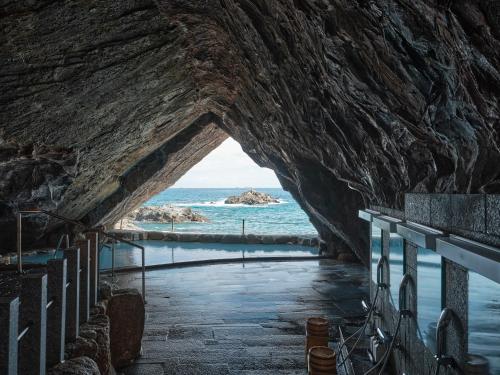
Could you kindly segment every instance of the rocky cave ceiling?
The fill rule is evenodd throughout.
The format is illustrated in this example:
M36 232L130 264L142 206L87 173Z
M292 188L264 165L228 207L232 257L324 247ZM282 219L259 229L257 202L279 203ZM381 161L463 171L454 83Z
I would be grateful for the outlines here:
M154 1L66 0L4 1L0 5L0 87L0 201L2 250L14 244L14 211L39 206L93 225L109 223L171 184L230 134L259 165L274 169L284 187L297 199L325 240L340 250L351 250L366 261L366 243L355 215L358 208L371 203L401 208L405 192L500 192L499 107L500 7L496 1L378 0L162 0ZM55 223L39 222L44 232L53 231Z

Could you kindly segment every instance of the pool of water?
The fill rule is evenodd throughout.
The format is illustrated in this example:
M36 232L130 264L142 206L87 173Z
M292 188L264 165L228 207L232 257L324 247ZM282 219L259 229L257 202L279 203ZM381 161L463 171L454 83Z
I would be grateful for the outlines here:
M168 242L163 241L148 240L146 241L136 241L136 243L145 247L146 265L153 265L193 261L217 259L224 259L265 257L314 256L318 255L318 249L316 248L294 245L278 245L244 244L202 243ZM141 266L141 250L120 242L115 249L115 267ZM111 250L107 248L103 248L100 255L100 261L101 269L107 269L111 268Z
M500 284L469 270L468 311L468 333L469 353L483 356L488 360L490 368L489 374L500 374ZM417 318L419 335L431 351L436 352L436 324L443 306L442 275L442 258L434 251L419 247L417 251L417 301L418 307ZM405 270L404 265L404 243L401 237L391 233L389 258L390 268L390 285L391 299L394 307L398 308L398 287ZM375 230L372 237L372 272L375 276L376 264L381 255L381 243L379 231Z
M390 296L392 304L395 308L399 308L399 288L401 280L404 275L405 270L404 263L404 259L403 238L397 234L391 232L390 236L389 261L390 273L389 277L390 291Z
M318 256L318 248L295 245L281 244L277 245L257 244L239 244L171 242L150 240L134 241L145 248L145 257L146 265L154 265L193 261L221 259L268 257ZM129 267L141 265L141 250L124 243L120 243L115 246L115 267ZM46 263L49 259L62 258L62 251L55 254L40 254L23 257L23 263ZM100 269L111 269L111 249L104 246L100 252ZM17 262L13 258L13 263Z
M436 333L436 325L442 310L442 259L437 253L431 250L419 247L417 251L417 303L418 309L417 316L418 328L424 342L428 348L435 353L436 349L435 335Z
M490 374L500 374L500 285L497 283L469 270L469 311L468 318L469 330L468 335L469 349L469 353L482 355L488 359L490 367Z
M382 242L381 231L379 228L372 224L371 227L371 267L371 275L373 283L377 283L377 265L381 257L382 253Z

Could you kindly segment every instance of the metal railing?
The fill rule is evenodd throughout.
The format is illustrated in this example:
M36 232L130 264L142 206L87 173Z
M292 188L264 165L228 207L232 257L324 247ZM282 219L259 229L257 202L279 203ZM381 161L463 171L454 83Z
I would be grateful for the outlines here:
M96 230L92 228L89 228L81 222L46 210L39 209L35 210L27 210L19 211L16 216L17 228L17 269L19 273L23 273L22 248L22 219L24 215L43 214L82 228L84 232L91 232ZM142 293L144 302L146 302L145 294L145 248L131 241L121 239L110 233L100 230L99 233L106 237L126 243L141 250L142 256ZM66 248L69 248L69 234L63 234L60 238L56 247L56 252L60 249L63 240L66 239ZM112 256L113 268L114 270L114 249L113 247ZM98 271L99 273L99 266Z
M146 303L145 280L145 273L146 269L145 264L145 247L144 247L133 242L122 238L114 234L103 231L99 232L105 236L113 240L111 248L112 252L112 275L114 275L114 263L115 253L114 248L115 241L119 241L141 250L141 262L142 284L142 294L144 303Z
M80 227L87 228L84 224L78 221L71 219L65 217L45 210L27 210L19 211L16 216L17 238L17 268L19 273L23 273L22 250L22 221L23 215L43 214L63 221ZM69 245L69 235L66 239L66 244ZM60 240L57 247L59 247L64 235L63 235Z
M0 373L11 375L34 372L44 374L47 366L52 366L64 360L65 344L77 338L79 331L79 325L87 321L90 308L86 295L93 281L83 276L80 260L84 263L90 259L90 252L84 251L80 254L80 248L64 249L64 259L50 259L43 269L35 265L28 265L32 272L0 272L0 359Z
M69 234L62 234L56 246L56 250L55 248L56 253L60 250L64 239L65 241L65 248L69 248L70 246Z
M232 219L221 222L217 221L203 222L190 221L182 222L176 222L173 218L169 221L154 223L146 223L149 224L157 224L162 226L162 230L179 233L186 232L193 229L192 226L198 224L203 225L207 234L215 234L219 233L224 234L240 234L244 236L250 234L254 234L263 235L267 234L271 235L288 234L288 232L279 231L275 233L265 230L274 227L299 226L303 226L306 222L293 222L271 221L246 219ZM307 232L299 233L299 235L307 236L312 235L317 235L317 233L312 230ZM123 218L119 223L117 229L122 230L129 230L123 227ZM256 229L256 225L261 227Z

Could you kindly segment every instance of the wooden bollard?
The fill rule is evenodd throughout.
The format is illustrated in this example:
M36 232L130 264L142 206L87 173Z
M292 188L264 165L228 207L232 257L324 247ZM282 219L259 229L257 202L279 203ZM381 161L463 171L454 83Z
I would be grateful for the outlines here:
M307 359L310 348L318 346L328 347L329 335L329 323L327 319L318 317L314 317L308 319L306 323L306 349L305 347L306 362L307 364Z
M335 351L327 347L321 346L312 347L309 351L308 362L308 375L337 375L336 366L336 358Z

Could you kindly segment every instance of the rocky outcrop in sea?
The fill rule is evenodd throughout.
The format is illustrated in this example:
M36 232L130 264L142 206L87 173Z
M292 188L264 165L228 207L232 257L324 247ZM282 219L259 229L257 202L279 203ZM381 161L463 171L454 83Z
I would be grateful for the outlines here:
M268 194L251 190L246 192L245 192L238 196L230 196L225 200L225 204L235 204L256 205L274 203L280 203L280 201L273 197Z
M174 223L191 222L208 222L208 219L199 213L188 207L176 207L169 205L165 205L163 206L147 206L139 208L127 215L126 219L137 222L166 223L170 223L174 220Z

